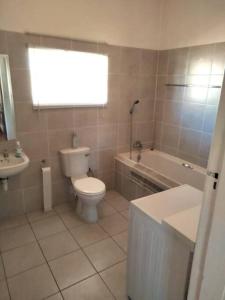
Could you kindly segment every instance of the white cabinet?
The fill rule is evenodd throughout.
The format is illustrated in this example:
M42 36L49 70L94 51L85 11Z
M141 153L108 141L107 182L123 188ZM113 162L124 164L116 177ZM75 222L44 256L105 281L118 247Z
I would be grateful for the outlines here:
M168 201L163 206L157 201L158 207L153 204L155 200L162 201L170 196L170 190L165 192L140 199L132 202L130 209L129 239L128 246L128 296L133 300L181 300L185 299L191 267L192 259L193 244L186 240L179 234L163 224L164 217L171 216L171 208ZM180 205L172 213L176 214L184 206ZM200 196L199 191L196 192L195 197ZM159 210L160 206L164 209L163 213ZM157 213L162 217L161 219L157 218ZM161 194L161 200L157 198ZM151 205L155 207L151 210ZM198 205L192 203L192 206Z

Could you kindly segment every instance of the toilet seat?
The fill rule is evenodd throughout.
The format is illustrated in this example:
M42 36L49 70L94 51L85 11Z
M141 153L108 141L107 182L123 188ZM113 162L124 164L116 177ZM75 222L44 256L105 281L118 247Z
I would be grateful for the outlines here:
M85 195L96 195L104 193L106 189L105 184L100 180L96 178L92 177L87 177L79 179L74 179L73 178L72 183L76 192Z

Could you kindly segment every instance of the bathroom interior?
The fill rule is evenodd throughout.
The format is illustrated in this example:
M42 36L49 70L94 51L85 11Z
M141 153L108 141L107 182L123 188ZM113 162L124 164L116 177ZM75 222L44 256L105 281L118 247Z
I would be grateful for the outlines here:
M215 166L216 154L223 141L218 136L225 136L221 128L224 121L225 88L223 84L225 65L225 2L221 0L167 0L65 1L0 0L0 300L37 300L41 299L118 300L225 300L224 271L217 268L217 277L206 276L201 281L195 273L208 246L201 247L201 242L213 224L213 219L204 225L204 218L207 214L210 194L214 204L218 186L218 195L223 177ZM210 260L204 270L213 271ZM220 206L220 213L225 213L225 207ZM219 253L224 249L221 242Z

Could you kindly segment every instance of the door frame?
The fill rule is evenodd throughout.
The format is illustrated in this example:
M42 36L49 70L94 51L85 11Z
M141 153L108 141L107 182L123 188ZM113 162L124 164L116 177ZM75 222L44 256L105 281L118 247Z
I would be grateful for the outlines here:
M219 174L218 180L207 174L203 194L203 201L198 230L197 238L190 281L188 296L187 300L199 300L200 296L201 287L203 279L204 268L208 249L208 244L211 231L212 221L214 217L214 213L215 205L221 195L221 191L222 191L220 183L225 180L225 170L222 170L223 160L225 160L225 79L222 86L220 101L218 109L217 117L214 134L212 140L207 169L207 173L210 172ZM213 188L216 183L216 189Z

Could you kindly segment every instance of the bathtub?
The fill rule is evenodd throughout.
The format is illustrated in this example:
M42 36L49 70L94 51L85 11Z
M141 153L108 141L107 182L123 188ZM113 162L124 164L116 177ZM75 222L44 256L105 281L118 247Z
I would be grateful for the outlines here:
M120 176L125 177L129 180L140 184L143 183L143 186L152 185L155 192L168 189L174 187L184 184L188 184L200 190L203 190L206 174L206 169L194 164L188 162L160 151L154 150L144 150L141 154L141 158L140 162L137 162L137 153L133 152L131 161L129 153L123 153L119 154L115 157L116 163L116 176ZM156 190L158 186L159 190Z

